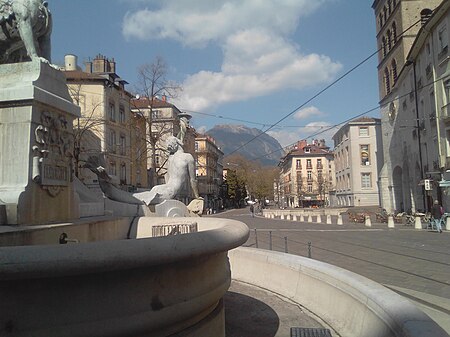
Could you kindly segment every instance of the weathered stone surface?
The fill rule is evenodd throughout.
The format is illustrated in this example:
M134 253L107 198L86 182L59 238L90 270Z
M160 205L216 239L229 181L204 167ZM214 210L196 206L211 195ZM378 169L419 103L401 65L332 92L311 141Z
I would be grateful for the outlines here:
M187 207L190 214L195 216L196 215L200 216L202 213L204 209L204 200L202 199L195 199L191 201Z
M73 104L69 95L63 74L48 65L39 61L2 65L0 67L0 198L6 204L7 224L42 224L52 222L72 220L79 217L78 199L72 186L72 164L73 138L72 122L79 114L79 107Z

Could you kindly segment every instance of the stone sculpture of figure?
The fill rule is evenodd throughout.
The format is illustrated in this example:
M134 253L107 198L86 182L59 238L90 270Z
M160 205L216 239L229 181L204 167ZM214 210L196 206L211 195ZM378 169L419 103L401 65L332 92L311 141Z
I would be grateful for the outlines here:
M23 61L28 57L32 60L40 59L45 62L51 62L51 42L50 38L52 27L52 22L51 15L47 7L47 2L42 0L0 0L0 64L5 63L11 63Z
M182 142L180 143L184 144L184 140L188 125L189 125L189 120L191 117L192 116L188 114L183 112L178 115L180 119L179 121L180 123L180 130L177 135L177 138Z
M121 202L133 204L141 204L152 205L157 204L169 199L173 199L181 190L186 180L189 180L193 192L196 199L201 199L199 196L197 182L195 174L195 164L193 156L188 153L184 153L181 142L178 138L172 136L167 139L167 148L170 154L167 163L166 183L161 185L156 185L149 191L134 193L132 194L119 189L111 183L111 179L107 173L101 160L97 157L90 157L84 166L88 168L97 175L99 181L100 187L105 195L109 199Z
M193 192L196 199L200 198L199 196L197 182L195 174L195 162L193 156L188 153L184 153L181 140L171 135L166 142L169 153L169 157L167 163L166 183L161 185L154 186L150 191L136 193L132 194L134 198L141 200L148 205L158 204L165 200L172 199L181 191L185 181L189 180Z

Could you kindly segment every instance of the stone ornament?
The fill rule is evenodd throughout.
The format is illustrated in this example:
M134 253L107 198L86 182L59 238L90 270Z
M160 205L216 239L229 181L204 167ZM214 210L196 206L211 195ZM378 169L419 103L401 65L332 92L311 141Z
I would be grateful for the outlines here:
M51 196L57 196L65 185L67 187L72 180L71 163L73 144L72 136L68 126L67 118L57 113L42 112L40 123L34 130L36 145L32 146L33 159L32 176L33 181L41 185L41 187L47 190Z
M0 64L13 63L39 59L47 63L51 62L51 39L52 21L51 14L47 7L47 2L42 0L0 0Z

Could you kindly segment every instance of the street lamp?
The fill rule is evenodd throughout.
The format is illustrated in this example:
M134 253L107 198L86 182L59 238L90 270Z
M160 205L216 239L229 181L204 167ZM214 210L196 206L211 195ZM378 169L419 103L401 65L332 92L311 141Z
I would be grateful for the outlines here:
M422 182L424 178L423 168L423 164L421 144L421 134L419 114L419 109L417 93L416 67L416 65L415 61L411 60L407 60L404 66L408 66L412 65L413 67L414 92L415 101L416 117L416 123L418 139L419 160L420 170L420 176ZM428 206L426 202L426 197L424 189L424 187L422 187L422 195L423 203L426 213L428 210Z

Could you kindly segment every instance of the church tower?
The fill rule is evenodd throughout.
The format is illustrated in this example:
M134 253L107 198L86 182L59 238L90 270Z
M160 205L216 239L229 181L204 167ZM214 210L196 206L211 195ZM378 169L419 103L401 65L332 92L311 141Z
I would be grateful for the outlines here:
M390 93L396 82L398 74L405 64L408 53L422 24L428 19L432 12L443 0L375 0L372 7L374 9L376 18L377 44L379 50L378 59L379 96L381 102Z

